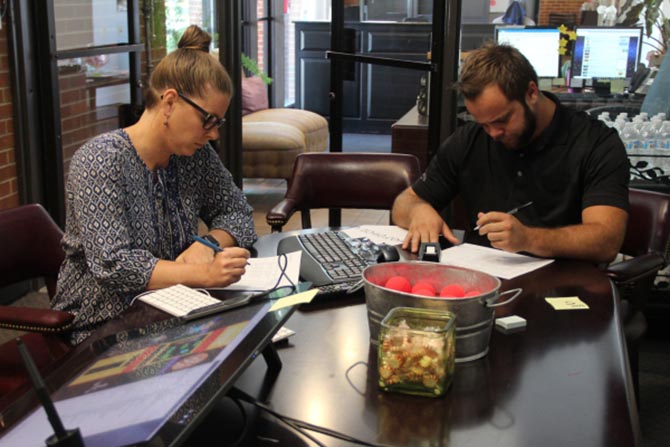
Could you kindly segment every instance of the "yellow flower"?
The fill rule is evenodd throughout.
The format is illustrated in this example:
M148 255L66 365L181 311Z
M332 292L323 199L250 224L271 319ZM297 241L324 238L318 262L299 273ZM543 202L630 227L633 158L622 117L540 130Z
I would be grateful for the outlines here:
M566 33L568 36L569 40L573 41L576 40L576 31L569 31Z
M569 30L568 29L565 25L563 25L563 24L559 26L558 29L561 34L567 34Z

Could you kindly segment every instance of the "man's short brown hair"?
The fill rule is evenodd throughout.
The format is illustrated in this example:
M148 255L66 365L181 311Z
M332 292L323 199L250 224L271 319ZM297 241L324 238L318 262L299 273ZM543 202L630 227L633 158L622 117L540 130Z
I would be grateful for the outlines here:
M532 81L538 84L537 74L528 60L515 48L509 45L489 43L480 48L469 53L462 65L460 70L459 79L455 84L455 88L463 95L465 99L472 100L478 97L484 89L491 84L498 85L501 90L508 100L512 101L517 100L523 102L527 93L529 84Z

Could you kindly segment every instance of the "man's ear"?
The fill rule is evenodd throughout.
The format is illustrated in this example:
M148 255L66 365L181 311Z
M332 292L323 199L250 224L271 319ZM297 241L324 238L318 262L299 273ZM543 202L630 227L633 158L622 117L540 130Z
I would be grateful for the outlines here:
M534 103L538 100L540 93L538 85L533 81L529 81L528 88L526 94L526 100L528 104Z

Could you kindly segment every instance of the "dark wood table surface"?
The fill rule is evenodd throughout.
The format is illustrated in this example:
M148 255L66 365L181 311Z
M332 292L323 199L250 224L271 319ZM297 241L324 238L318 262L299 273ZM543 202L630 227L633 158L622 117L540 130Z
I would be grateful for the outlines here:
M262 357L252 360L244 372L221 370L187 428L181 425L163 430L162 441L170 445L180 445L195 426L236 424L215 411L206 417L232 379L236 387L270 404L274 410L289 416L374 443L395 446L543 446L632 446L641 444L638 417L620 320L617 294L608 278L592 264L570 261L556 261L547 267L503 283L502 290L523 287L523 294L509 305L497 309L496 316L518 314L528 321L525 331L505 335L493 330L488 356L479 360L457 365L453 383L443 398L429 398L381 392L377 386L376 349L370 345L364 292L328 303L303 306L291 315L286 325L297 333L277 349L284 367L276 376ZM248 439L256 439L252 445L290 446L295 447L316 445L287 429L277 429L281 424L269 425L273 418L251 416L244 424ZM92 339L166 319L166 314L140 303L103 328ZM543 299L551 296L577 296L589 305L589 310L555 312ZM46 378L52 388L73 376L72 360L87 356L87 343L83 343L70 361ZM256 247L259 256L274 255L279 240L292 232L262 237ZM35 405L34 397L23 397L3 415L6 424ZM269 313L263 321L272 332L291 312ZM328 446L347 446L353 444L316 434ZM257 352L265 337L254 338L246 352Z
M297 332L279 352L284 366L269 393L258 386L265 371L264 365L253 365L238 379L237 387L268 401L274 410L289 416L375 443L397 446L608 446L606 447L640 445L639 423L619 313L618 296L608 278L595 266L582 262L559 260L544 268L503 283L502 290L523 287L523 294L509 305L498 308L496 316L517 314L527 319L527 329L509 335L493 330L488 356L476 361L457 364L454 381L444 397L436 399L381 392L377 386L376 349L370 345L366 309L362 295L327 304L304 305L290 317L287 326ZM543 298L577 296L590 306L589 310L555 311ZM263 237L257 246L261 255L273 254L277 242L284 234ZM280 442L271 445L296 445L296 438L282 439L281 434L271 433ZM351 445L328 437L318 436L327 445ZM261 421L252 429L267 435L267 427Z

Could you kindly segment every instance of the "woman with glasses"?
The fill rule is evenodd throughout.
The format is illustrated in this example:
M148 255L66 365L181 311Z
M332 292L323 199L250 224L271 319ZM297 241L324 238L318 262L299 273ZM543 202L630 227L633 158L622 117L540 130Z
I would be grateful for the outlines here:
M244 272L250 246L256 241L251 208L208 141L217 139L233 92L231 79L220 62L208 53L211 36L194 25L186 30L176 50L168 55L155 67L145 94L145 110L136 124L95 137L80 148L71 160L66 192L67 210L65 235L63 241L66 257L60 272L54 308L76 314L71 342L79 343L98 325L116 316L129 306L135 296L147 290L182 284L193 287L224 287L238 281ZM194 242L200 218L210 231L204 237L208 243Z

